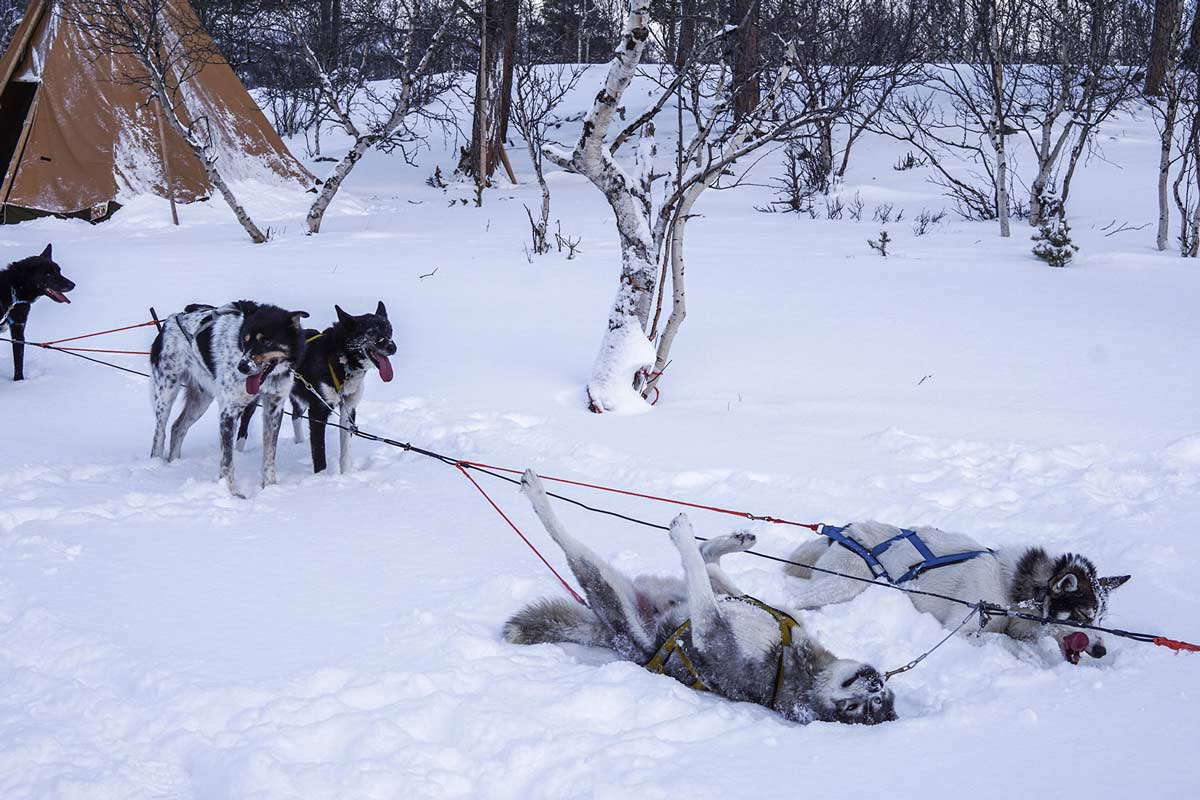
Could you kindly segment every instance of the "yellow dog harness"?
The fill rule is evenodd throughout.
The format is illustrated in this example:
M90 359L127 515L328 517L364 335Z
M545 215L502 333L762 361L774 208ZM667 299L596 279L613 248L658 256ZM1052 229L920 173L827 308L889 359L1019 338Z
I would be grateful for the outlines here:
M683 647L683 636L693 622L689 619L683 622L667 639L644 666L653 673L663 674L672 656L677 654L680 662L693 679L691 688L701 691L709 691ZM771 703L773 705L782 688L785 675L783 649L792 645L792 630L798 623L793 617L748 595L731 598L756 607L770 614L779 623L781 639L781 649Z

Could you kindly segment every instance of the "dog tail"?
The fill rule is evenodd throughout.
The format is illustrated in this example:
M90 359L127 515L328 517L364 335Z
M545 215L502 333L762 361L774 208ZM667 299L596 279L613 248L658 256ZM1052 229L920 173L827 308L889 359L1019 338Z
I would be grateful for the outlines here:
M791 554L790 560L801 564L812 565L823 555L832 543L828 538L822 537L804 543ZM785 567L785 573L798 578L807 579L812 578L812 570L805 566L790 564Z
M556 598L537 601L527 606L508 620L503 629L504 639L515 644L530 644L568 642L591 646L610 646L610 637L606 629L594 612L572 600Z

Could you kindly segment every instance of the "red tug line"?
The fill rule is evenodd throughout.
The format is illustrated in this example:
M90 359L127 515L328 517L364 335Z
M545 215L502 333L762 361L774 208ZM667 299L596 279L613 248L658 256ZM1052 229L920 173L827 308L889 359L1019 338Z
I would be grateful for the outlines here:
M468 480L577 602L587 605L583 597L566 581L468 471L471 468L520 476L525 471L466 460L458 460L404 443L365 433L352 426L348 429L352 434L374 441L379 441L440 460L455 467ZM542 475L542 479L552 482L733 516L749 520L804 528L814 532L820 532L820 523L803 523L767 515L758 515L748 512L569 479ZM28 342L33 346L70 353L92 352L131 355L149 355L149 351L139 351L55 346L59 344L160 324L156 318L142 323L40 343ZM1176 652L1200 652L1200 645L1164 637L1102 629L1132 639L1168 648ZM123 367L96 360L96 362L126 371ZM769 555L772 560L787 561ZM343 427L339 423L331 423L335 427ZM1032 615L1015 614L1026 618ZM955 598L947 598L971 605Z

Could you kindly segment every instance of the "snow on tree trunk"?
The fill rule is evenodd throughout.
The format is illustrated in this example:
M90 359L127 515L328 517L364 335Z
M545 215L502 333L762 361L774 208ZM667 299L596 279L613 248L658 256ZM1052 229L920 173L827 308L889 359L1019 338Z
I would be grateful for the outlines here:
M602 191L614 212L622 256L620 286L609 315L608 325L587 386L591 410L598 412L614 411L629 412L648 407L638 391L644 375L654 360L654 352L645 332L653 305L657 278L656 249L650 223L649 181L654 146L652 129L648 126L639 145L636 175L631 175L618 164L603 142L623 93L633 79L649 36L649 0L631 0L621 42L613 59L604 84L585 120L580 138L570 156L549 148L546 153L554 162L585 176Z

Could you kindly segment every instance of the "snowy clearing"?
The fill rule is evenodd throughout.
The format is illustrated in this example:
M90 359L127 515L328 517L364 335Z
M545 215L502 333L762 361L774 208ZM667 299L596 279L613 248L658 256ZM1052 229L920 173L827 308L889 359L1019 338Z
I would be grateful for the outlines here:
M371 376L358 422L366 429L470 459L807 521L878 520L962 531L989 545L1029 543L1089 555L1103 573L1134 576L1111 600L1108 624L1196 641L1199 636L1200 423L1197 419L1200 277L1194 262L1154 251L1152 231L1104 235L1113 216L1137 225L1154 219L1155 132L1150 119L1120 119L1102 135L1103 154L1078 175L1070 221L1082 252L1068 269L1052 270L1031 257L1028 225L1003 242L992 224L947 220L916 238L908 220L948 205L922 171L892 169L903 148L880 139L859 143L842 195L905 209L886 260L866 246L885 225L757 213L770 194L757 185L705 194L689 236L690 308L654 411L630 416L587 414L583 390L616 285L620 257L610 211L584 178L553 171L553 217L582 242L580 256L525 259L526 205L541 202L536 184L500 185L475 209L468 185L432 189L423 180L457 148L435 141L417 168L372 151L335 201L320 236L302 236L305 198L245 186L247 206L277 236L255 247L220 202L181 206L182 228L172 229L165 201L137 197L105 225L47 219L0 229L5 264L46 245L78 287L69 306L37 304L27 334L35 342L138 322L192 303L252 298L310 311L318 328L332 322L334 302L354 314L387 302L400 348L392 384ZM147 459L153 422L145 381L54 353L28 351L25 382L12 384L7 344L0 362L0 412L6 420L0 506L0 798L441 798L1010 797L1075 789L1091 797L1192 796L1200 776L1199 658L1110 637L1108 657L1068 666L1053 648L957 637L894 685L900 722L870 728L788 724L760 707L730 703L582 647L507 645L499 628L524 602L562 589L453 468L381 445L356 441L354 473L311 475L307 448L281 436L278 487L257 489L258 441L237 459L245 501L218 484L215 411L196 425L177 464ZM833 651L891 669L941 638L944 629L894 592L876 591L801 618ZM560 512L575 533L630 574L680 570L666 536L567 507ZM791 589L778 564L734 555L725 564L747 592L786 607ZM563 561L513 486L484 485L555 565ZM572 490L572 495L666 524L672 507ZM761 550L785 556L807 533L756 523ZM97 340L97 346L145 349L153 337L144 329ZM700 512L690 515L701 536L732 530L738 521ZM570 101L585 109L603 74L593 68ZM529 177L523 146L510 151L522 180ZM112 357L142 370L144 358Z

